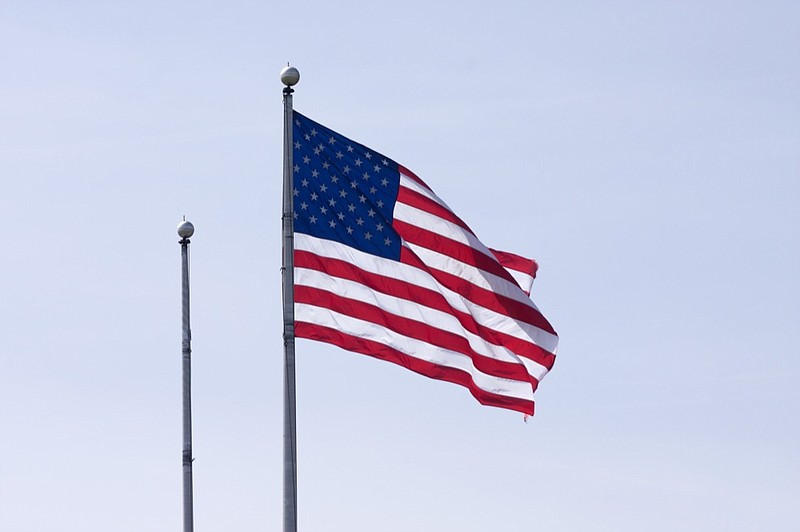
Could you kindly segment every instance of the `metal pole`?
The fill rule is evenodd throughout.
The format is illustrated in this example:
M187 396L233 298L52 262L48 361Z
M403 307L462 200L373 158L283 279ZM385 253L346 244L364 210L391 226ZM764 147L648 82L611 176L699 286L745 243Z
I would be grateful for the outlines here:
M191 351L189 269L188 253L189 239L194 233L194 226L184 218L178 227L178 235L182 238L179 242L181 246L182 268L182 353L183 423L183 446L182 455L183 477L183 532L193 532L193 500L192 455L191 392Z
M284 370L284 454L283 495L284 493L283 532L297 532L297 477L296 432L295 363L293 255L294 248L293 235L293 144L292 131L293 127L292 88L299 80L299 72L293 67L287 66L281 72L281 81L286 85L283 91L284 113L284 160L283 177L282 254L283 332L285 365Z

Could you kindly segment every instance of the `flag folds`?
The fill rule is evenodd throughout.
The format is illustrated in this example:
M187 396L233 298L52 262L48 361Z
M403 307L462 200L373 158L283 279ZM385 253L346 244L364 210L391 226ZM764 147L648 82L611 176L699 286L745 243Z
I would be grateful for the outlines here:
M398 364L426 376L466 386L479 403L534 414L533 392L554 363L558 336L528 296L537 268L535 261L485 247L468 227L420 178L394 161L315 122L295 111L293 129L294 264L295 336L336 344L342 348Z

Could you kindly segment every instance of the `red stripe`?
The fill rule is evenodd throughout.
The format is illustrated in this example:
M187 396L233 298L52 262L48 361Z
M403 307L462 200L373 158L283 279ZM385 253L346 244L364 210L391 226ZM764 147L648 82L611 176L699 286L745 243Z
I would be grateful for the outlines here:
M406 300L453 315L464 329L495 345L502 346L519 356L532 360L550 369L554 364L555 356L533 343L490 328L479 323L468 313L453 308L441 294L433 290L416 285L404 280L385 276L366 271L342 260L322 257L307 251L295 250L294 259L295 267L320 271L332 276L360 283L375 291Z
M501 278L518 287L516 281L507 270L502 267L494 257L490 257L470 246L452 239L443 235L406 222L395 219L392 226L404 240L411 243L453 258L458 261L480 269Z
M405 176L431 191L432 192L431 188L420 178L415 174L405 167L398 164L398 171Z
M441 270L435 269L427 265L407 247L401 247L400 262L423 270L435 278L438 283L470 300L474 303L498 313L534 326L556 336L555 331L546 319L534 308L519 301L507 297L500 294L473 284L457 276Z
M364 321L374 323L400 334L434 346L439 347L468 356L472 361L473 366L480 371L490 375L538 385L537 381L530 376L523 365L489 358L474 351L464 337L429 325L425 323L390 313L378 306L347 298L326 290L304 286L295 286L295 301L331 310Z
M397 201L429 213L457 225L469 233L474 234L464 221L446 207L414 190L400 186L398 193Z
M530 415L534 414L534 402L517 398L494 394L481 389L474 383L470 374L459 369L442 366L414 358L388 346L368 339L352 336L327 327L298 321L295 325L295 333L297 337L326 342L336 345L344 349L371 356L375 358L391 362L428 377L461 385L469 389L470 393L483 405L506 408Z
M476 238L473 231L456 215L445 206L414 190L401 187L399 188L397 201L443 219L459 227ZM536 261L511 253L497 250L489 249L497 261L503 268L513 270L529 276L535 279L538 268ZM511 281L518 284L512 275ZM528 296L530 290L523 290Z
M538 264L535 260L526 258L509 252L501 251L489 248L491 251L503 267L517 271L535 278L538 270Z
M457 225L474 236L475 234L466 223L446 206L414 190L406 188L400 185L398 193L397 201L424 211ZM538 269L538 263L534 260L509 252L490 249L500 263L505 267L527 274L534 278ZM433 192L422 180L407 169L400 167L401 172L411 179L427 189L435 196Z

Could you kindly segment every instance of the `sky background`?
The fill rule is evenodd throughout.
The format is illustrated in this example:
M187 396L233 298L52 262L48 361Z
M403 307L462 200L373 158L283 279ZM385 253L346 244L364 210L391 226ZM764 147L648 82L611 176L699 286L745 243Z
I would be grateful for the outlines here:
M391 157L421 176L490 246L536 258L541 263L533 299L561 335L558 361L538 390L535 418L479 405L461 386L425 379L400 367L305 340L297 341L299 524L300 531L790 531L800 522L800 235L800 4L793 1L423 2L1 1L0 13L0 530L11 532L175 531L181 528L181 388L180 255L175 228L183 213L197 226L192 242L192 294L195 526L197 530L279 530L282 522L282 352L279 266L282 150L281 68L289 61L301 71L294 108L333 129Z

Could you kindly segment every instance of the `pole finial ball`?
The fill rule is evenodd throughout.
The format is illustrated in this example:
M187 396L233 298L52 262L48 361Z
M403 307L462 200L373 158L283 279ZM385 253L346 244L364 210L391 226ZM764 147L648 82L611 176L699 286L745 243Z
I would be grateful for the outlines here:
M178 235L182 238L190 238L194 233L194 227L192 223L186 220L182 220L179 224L177 228Z
M299 71L295 67L288 66L288 65L281 70L280 75L281 82L288 87L294 86L299 82L300 76Z

